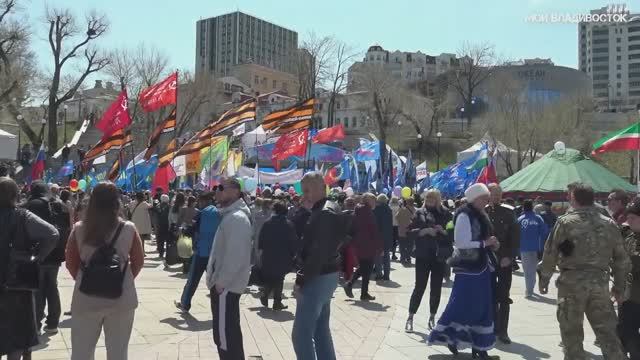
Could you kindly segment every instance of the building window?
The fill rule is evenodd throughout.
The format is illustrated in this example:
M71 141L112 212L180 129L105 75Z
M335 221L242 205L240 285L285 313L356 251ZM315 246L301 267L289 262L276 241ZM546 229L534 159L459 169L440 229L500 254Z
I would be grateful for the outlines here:
M341 105L340 101L336 101L336 109L341 109Z
M257 84L255 85L259 84L260 80L259 82L259 76L255 75L254 78L254 84Z
M619 64L617 65L616 66L617 70L621 70L621 65Z
M365 127L366 123L366 121L365 117L361 117L360 122L360 127Z
M616 40L617 43L621 43L621 39L619 36Z
M335 125L339 125L340 123L340 118L336 118L335 121Z
M631 54L633 55L629 55L628 59L630 60L639 59L640 59L640 54Z
M377 61L380 61L381 59L380 55L377 55L376 58Z
M277 80L273 80L272 83L272 88L275 89L277 88Z
M349 127L349 118L347 117L345 117L344 122L344 127L347 128Z
M619 54L616 58L617 61L621 61L621 57Z
M621 74L619 73L616 75L617 79L621 79Z
M618 89L621 88L621 83L617 83L617 87Z
M357 119L354 115L354 117L352 117L351 126L353 127L357 127Z
M640 45L630 45L628 48L629 51L638 50L640 50Z

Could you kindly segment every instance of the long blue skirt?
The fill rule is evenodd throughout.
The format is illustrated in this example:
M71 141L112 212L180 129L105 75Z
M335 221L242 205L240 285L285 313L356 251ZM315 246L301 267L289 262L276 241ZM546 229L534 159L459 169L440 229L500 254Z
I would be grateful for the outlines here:
M486 351L492 349L495 345L494 322L494 299L491 272L487 267L483 272L476 274L459 273L455 275L451 296L444 312L438 321L436 326L430 334L428 340L430 345L435 344L453 345L460 349L470 347L479 351Z

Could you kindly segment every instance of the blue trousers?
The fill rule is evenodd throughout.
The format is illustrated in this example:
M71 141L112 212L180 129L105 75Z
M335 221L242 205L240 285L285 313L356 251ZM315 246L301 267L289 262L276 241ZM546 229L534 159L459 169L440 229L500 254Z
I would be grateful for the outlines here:
M337 288L338 276L338 272L318 276L305 283L297 297L297 307L293 326L292 335L293 346L298 360L336 360L335 351L329 326L331 298Z
M206 270L209 258L207 257L201 257L194 254L191 261L191 265L189 270L187 282L184 288L181 298L181 304L183 308L188 311L191 306L191 301L194 294L204 273Z

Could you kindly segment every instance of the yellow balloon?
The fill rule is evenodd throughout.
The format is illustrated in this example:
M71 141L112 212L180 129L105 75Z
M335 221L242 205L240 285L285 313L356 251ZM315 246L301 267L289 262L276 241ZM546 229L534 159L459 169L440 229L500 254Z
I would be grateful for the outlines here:
M411 189L409 187L405 187L401 190L401 194L403 198L407 199L411 197L412 193Z
M326 195L329 195L330 193L330 189L328 185L324 185L326 186Z

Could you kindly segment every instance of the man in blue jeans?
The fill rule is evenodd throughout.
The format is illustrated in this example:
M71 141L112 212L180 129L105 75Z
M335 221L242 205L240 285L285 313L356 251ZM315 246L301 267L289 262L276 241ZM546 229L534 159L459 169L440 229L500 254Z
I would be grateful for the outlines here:
M179 309L189 313L192 298L199 284L201 277L206 270L213 242L221 217L219 211L213 204L213 193L205 193L199 196L199 206L200 210L194 219L193 232L191 235L195 242L195 250L192 258L187 281L180 300L175 302L175 306Z
M337 204L327 200L323 176L316 172L310 172L305 175L301 183L304 196L303 205L310 209L311 214L305 226L302 238L302 250L298 257L300 264L295 289L297 306L292 333L293 346L298 360L331 360L336 359L335 351L329 326L331 299L337 287L338 278L339 260L338 254L346 236L348 223L338 210Z

